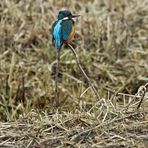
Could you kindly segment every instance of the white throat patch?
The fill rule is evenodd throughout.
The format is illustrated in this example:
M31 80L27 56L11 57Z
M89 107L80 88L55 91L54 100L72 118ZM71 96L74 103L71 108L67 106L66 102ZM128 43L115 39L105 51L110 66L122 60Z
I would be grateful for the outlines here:
M68 17L64 17L63 20L68 20Z

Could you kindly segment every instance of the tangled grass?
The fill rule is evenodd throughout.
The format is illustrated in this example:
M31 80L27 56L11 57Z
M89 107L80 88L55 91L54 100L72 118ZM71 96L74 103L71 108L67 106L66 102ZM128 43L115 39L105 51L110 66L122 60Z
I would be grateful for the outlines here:
M38 0L33 1L29 0L20 1L22 0L1 0L0 3L0 97L0 146L5 147L105 147L147 147L148 135L148 76L148 0L109 0L83 0L79 1L71 0L68 1ZM51 43L51 27L56 18L58 11L63 7L69 8L72 12L81 14L81 17L76 21L77 31L75 39L72 44L75 47L80 59L82 66L91 79L101 98L97 101L87 82L79 70L72 54L67 47L63 47L61 56L60 69L60 81L59 85L60 93L60 105L58 109L55 109L52 103L54 98L54 88L55 66L56 62L55 55L56 51Z

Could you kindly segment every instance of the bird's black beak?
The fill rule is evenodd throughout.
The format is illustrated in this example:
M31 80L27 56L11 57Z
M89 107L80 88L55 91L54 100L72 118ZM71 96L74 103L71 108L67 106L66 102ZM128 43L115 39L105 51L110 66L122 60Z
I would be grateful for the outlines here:
M72 17L73 18L81 16L78 14L73 14Z

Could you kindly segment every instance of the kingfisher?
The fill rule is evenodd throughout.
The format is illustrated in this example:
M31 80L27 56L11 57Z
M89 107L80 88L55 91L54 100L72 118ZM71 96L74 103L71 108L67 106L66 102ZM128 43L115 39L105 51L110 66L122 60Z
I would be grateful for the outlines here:
M63 44L65 44L69 45L69 43L73 40L75 33L75 23L73 19L77 17L81 15L72 14L69 10L60 10L57 19L53 24L52 27L52 42L54 43L56 50L57 48L57 53L56 57L57 61L56 69L55 82L55 102L57 106L59 104L59 100L58 85L58 78L59 68L60 54L60 50Z
M54 23L52 27L52 41L57 49L60 50L60 49L63 44L63 43L68 44L73 40L75 33L75 23L73 19L74 18L80 16L80 15L73 14L68 10L60 10L57 19Z

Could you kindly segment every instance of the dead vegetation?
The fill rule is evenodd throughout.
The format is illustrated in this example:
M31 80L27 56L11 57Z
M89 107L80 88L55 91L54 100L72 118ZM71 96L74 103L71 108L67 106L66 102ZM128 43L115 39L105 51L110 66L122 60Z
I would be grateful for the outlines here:
M69 1L63 0L59 1L47 0L26 0L22 1L18 0L1 0L0 3L0 97L0 147L83 147L147 147L148 143L148 60L148 0L109 0L93 0ZM96 100L93 92L82 75L70 50L65 46L62 51L60 65L60 81L59 85L60 93L60 107L56 110L52 104L54 96L54 84L56 57L55 50L51 43L51 27L52 23L56 18L58 11L63 7L67 7L73 12L81 14L81 16L77 21L77 32L75 40L72 44L75 48L80 58L81 64L91 79L100 96L100 101Z

